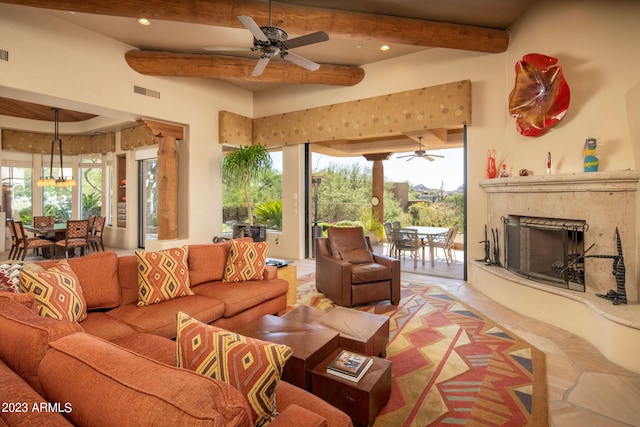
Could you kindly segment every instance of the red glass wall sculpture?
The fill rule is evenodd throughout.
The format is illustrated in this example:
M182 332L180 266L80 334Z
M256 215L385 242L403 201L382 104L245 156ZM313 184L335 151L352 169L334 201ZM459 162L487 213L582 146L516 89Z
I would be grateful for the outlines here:
M561 120L566 113L570 102L570 92L569 87L564 78L561 67L556 65L558 59L540 54L526 54L521 61L517 62L515 67L516 75L515 85L509 97L509 114L516 119L518 131L525 136L538 136L543 134L552 126Z

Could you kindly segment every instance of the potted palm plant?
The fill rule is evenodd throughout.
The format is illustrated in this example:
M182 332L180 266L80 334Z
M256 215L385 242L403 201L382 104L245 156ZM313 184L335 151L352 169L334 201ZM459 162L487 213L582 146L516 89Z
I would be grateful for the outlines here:
M265 171L270 169L272 164L271 158L267 150L263 145L257 144L248 146L241 146L236 150L224 156L222 164L222 177L228 182L237 181L242 183L246 203L248 218L248 224L235 224L233 230L233 237L239 237L243 235L250 235L256 241L264 241L266 238L266 225L253 225L253 205L249 190L250 185ZM249 232L245 232L248 228Z

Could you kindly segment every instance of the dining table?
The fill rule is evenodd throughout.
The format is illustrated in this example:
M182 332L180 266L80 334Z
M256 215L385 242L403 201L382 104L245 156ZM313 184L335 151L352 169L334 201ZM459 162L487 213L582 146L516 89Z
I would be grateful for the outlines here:
M429 253L430 261L432 268L435 264L434 256L434 250L433 243L435 238L439 236L445 236L449 229L448 227L417 226L409 226L404 228L417 230L418 237L426 238L428 243L429 249Z
M49 239L53 241L64 240L65 238L67 225L65 221L64 223L55 223L51 226L40 226L36 224L24 225L25 231L29 232L34 233L35 236L44 238Z

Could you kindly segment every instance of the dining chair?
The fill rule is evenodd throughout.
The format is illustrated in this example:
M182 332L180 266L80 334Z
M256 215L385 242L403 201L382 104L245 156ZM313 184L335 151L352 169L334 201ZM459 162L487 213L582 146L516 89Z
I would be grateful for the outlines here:
M393 230L394 236L394 243L398 257L402 256L406 257L406 252L410 252L414 258L414 268L417 268L417 261L420 251L422 251L422 262L424 265L424 247L421 243L421 241L418 236L418 231L414 229L400 228Z
M34 250L42 249L42 256L46 256L47 254L45 250L48 250L48 254L53 254L54 248L54 243L47 239L27 237L23 225L21 221L14 221L17 241L18 243L18 248L14 259L19 259L24 260L29 249L35 249Z
M81 256L85 255L85 250L88 250L89 246L88 239L88 220L68 220L66 228L65 239L54 242L57 247L63 248L65 252L65 258L68 258L69 251L71 250L75 251L76 248L80 248L81 252Z
M453 248L456 235L458 230L458 226L450 227L448 231L442 238L435 238L432 243L434 250L437 255L437 248L441 248L443 250L445 259L448 265L453 262L454 254Z
M38 228L42 228L53 227L54 222L54 218L51 216L34 216L33 219L33 226Z
M93 232L89 233L88 239L91 249L98 251L101 249L103 252L105 250L103 242L103 233L106 220L106 216L95 216L95 222L93 228Z
M8 256L10 260L15 258L13 257L16 256L18 251L18 241L16 231L16 226L13 219L7 219L6 222L9 229L11 240L11 248Z
M88 222L89 231L89 235L90 237L93 233L94 235L94 229L96 220L96 216L94 215L89 215L87 218Z

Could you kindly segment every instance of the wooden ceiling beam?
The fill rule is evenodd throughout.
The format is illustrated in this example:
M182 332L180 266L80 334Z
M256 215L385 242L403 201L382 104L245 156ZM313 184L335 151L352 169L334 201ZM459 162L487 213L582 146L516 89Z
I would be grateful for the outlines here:
M360 82L364 77L364 69L354 66L322 64L320 68L314 72L308 71L296 65L287 62L272 60L262 74L258 77L250 76L257 62L255 59L211 55L189 54L182 54L166 52L132 50L126 53L125 58L130 67L141 74L160 76L214 78L227 78L261 82L276 82L335 85L342 86L352 86Z
M509 34L503 30L382 15L306 7L274 2L272 6L273 25L285 28L288 33L300 35L322 30L328 33L331 37L346 38L358 40L380 40L385 42L419 46L449 48L491 53L505 52L509 43ZM265 1L251 0L174 0L170 2L163 0L114 0L106 2L101 0L87 0L80 2L76 0L0 0L3 3L95 14L139 18L146 18L236 28L244 28L237 18L238 15L250 15L261 26L269 22L269 9Z

